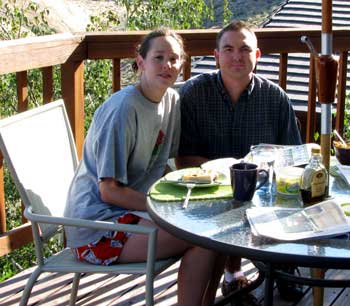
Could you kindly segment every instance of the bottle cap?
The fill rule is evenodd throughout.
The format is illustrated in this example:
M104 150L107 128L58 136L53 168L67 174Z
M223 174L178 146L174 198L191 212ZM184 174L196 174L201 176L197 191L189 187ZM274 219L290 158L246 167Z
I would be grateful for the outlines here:
M311 148L311 153L314 154L320 154L321 152L320 148Z

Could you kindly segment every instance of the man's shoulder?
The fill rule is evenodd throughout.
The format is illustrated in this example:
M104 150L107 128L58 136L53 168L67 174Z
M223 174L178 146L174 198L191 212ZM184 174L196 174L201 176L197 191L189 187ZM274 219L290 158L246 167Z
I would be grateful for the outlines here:
M211 83L215 83L217 80L218 74L218 70L216 70L208 73L204 73L194 76L185 82L182 88L187 88L196 87L205 86Z
M254 74L254 79L255 83L267 86L275 87L280 88L278 87L280 86L271 80L263 76L258 74Z
M263 76L256 74L254 74L254 83L256 88L259 88L265 91L270 91L277 92L281 94L286 94L286 93L278 84L267 78Z

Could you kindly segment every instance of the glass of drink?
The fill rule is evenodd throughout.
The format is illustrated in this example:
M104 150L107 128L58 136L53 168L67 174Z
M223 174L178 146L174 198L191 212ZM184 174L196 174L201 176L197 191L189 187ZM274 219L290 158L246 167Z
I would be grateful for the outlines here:
M276 156L277 150L274 146L270 145L255 145L250 148L251 159L254 164L257 164L259 169L263 169L269 172L269 178L265 185L259 190L263 190L265 192L271 192L273 183L274 171L274 167Z

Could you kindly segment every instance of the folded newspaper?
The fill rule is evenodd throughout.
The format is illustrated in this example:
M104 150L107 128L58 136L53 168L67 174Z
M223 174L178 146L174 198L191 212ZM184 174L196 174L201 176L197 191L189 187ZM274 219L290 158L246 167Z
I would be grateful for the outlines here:
M264 144L260 144L254 147L259 148L261 145L261 148L267 147L271 148L272 146L275 150L274 162L274 167L277 168L291 166L299 166L308 164L311 156L311 150L314 146L320 148L319 144L313 143L306 143L308 144L296 145L286 145ZM248 160L251 158L251 152L244 158Z
M301 208L262 207L249 208L246 211L247 218L250 224L253 234L257 236L263 236L281 240L289 241L314 238L336 236L350 232L350 203L338 203L333 200L328 200L303 209Z
M343 165L339 164L337 164L338 174L342 177L347 184L350 185L350 166Z

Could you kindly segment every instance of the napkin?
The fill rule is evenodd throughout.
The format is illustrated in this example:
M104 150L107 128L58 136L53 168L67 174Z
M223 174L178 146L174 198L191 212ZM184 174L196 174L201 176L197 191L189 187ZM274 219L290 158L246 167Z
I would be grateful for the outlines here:
M183 201L185 198L187 193L187 189L185 186L181 186L173 184L166 182L159 181L152 186L150 193L150 197L155 200L160 201ZM218 186L207 187L203 187L193 188L191 193L190 200L198 200L228 198L233 198L232 190L231 186L223 185L216 185Z

